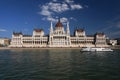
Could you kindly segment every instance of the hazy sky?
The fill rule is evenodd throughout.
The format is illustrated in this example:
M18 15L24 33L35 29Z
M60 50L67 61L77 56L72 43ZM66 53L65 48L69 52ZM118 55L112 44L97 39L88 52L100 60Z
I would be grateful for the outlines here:
M73 34L75 28L84 28L86 32L87 35L91 35L96 33L97 32L104 32L108 37L112 37L117 38L115 37L120 37L120 0L0 0L0 37L6 37L11 38L12 32L23 32L23 34L29 34L31 35L34 28L40 28L44 29L46 35L47 34L49 33L50 24L50 20L54 21L53 22L53 25L55 25L57 20L60 18L61 18L61 23L62 21L65 27L65 21L69 21L71 34Z

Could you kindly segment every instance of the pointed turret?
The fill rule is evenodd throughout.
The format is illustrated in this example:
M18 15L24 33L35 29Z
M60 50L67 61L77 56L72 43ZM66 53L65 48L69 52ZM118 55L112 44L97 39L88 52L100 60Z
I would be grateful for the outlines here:
M70 34L69 26L69 22L67 22L67 26L66 31L67 34Z
M53 33L53 25L51 20L50 32L50 34Z

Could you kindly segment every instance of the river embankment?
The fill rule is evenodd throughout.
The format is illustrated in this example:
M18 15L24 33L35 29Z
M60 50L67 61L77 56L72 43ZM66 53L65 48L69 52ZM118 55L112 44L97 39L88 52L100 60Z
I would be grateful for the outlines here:
M46 47L34 48L27 48L21 47L19 48L15 47L17 48L13 47L0 47L0 50L4 50L15 49L82 49L79 47ZM116 45L114 46L110 46L111 49L120 49L120 45Z

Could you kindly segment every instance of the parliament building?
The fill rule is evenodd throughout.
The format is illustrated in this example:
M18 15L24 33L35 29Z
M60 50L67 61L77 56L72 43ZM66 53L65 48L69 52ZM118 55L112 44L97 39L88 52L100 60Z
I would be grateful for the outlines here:
M65 28L61 22L60 19L56 24L54 27L51 21L50 28L50 30L49 35L45 35L45 33L43 29L35 29L33 30L33 34L31 35L24 35L23 33L19 32L13 32L11 41L10 46L11 47L29 47L34 48L38 47L36 48L43 47L88 47L86 46L95 47L108 47L107 43L106 42L106 35L103 33L97 33L91 36L87 36L84 29L75 29L74 31L74 35L70 35L69 22L67 22L66 29L65 31Z

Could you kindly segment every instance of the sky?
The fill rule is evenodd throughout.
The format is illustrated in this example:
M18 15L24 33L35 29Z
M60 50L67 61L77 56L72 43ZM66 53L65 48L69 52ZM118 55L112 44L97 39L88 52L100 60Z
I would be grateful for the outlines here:
M13 32L21 32L24 34L32 35L33 30L36 28L43 29L45 33L45 35L49 34L50 22L51 20L53 23L53 25L55 29L55 25L59 18L60 19L66 29L66 22L70 21L69 22L71 35L73 35L74 30L77 28L81 28L85 30L86 31L86 35L93 35L97 32L101 32L105 33L107 37L112 38L120 38L120 0L0 0L0 37L2 37L11 38Z

